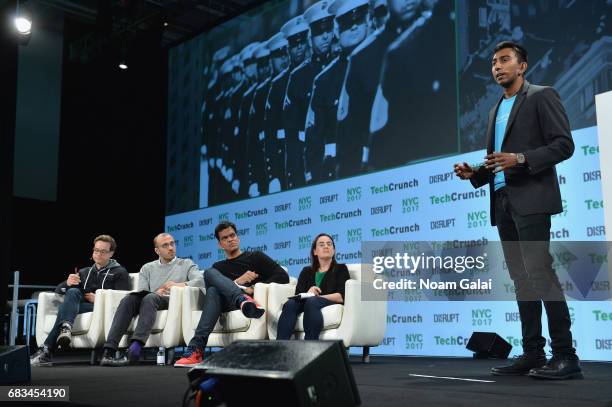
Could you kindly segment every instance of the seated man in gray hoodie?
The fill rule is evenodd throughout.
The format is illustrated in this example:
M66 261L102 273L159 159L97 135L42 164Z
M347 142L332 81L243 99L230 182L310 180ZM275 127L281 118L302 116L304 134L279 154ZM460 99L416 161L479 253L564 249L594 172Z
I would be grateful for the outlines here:
M31 358L30 362L32 367L52 365L52 353L58 345L63 349L69 348L72 336L72 327L77 314L93 311L94 304L96 300L96 289L106 289L129 290L129 275L125 268L112 258L116 248L116 241L110 235L101 235L94 238L92 258L95 263L90 267L81 268L68 276L67 280L57 286L56 293L64 296L64 301L60 304L56 320L54 325L45 341Z
M161 233L154 238L154 249L159 259L143 265L139 273L139 282L137 291L129 294L121 300L114 316L100 364L102 366L123 366L133 363L137 363L142 349L150 334L156 318L157 311L168 309L170 290L172 286L185 287L183 286L204 287L202 273L193 261L176 257L175 241L172 235L165 233ZM115 354L122 337L126 332L132 320L137 315L139 315L138 323L130 340L127 356L116 358Z

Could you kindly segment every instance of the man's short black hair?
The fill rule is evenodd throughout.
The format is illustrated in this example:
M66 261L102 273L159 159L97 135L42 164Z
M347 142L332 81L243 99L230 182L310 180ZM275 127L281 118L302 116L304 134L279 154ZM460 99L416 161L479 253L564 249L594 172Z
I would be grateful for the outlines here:
M229 221L222 221L215 227L215 231L214 231L216 239L219 241L219 233L224 230L228 228L232 228L233 229L235 233L237 233L237 229L235 224Z
M528 54L526 49L522 46L512 41L503 41L498 43L493 50L494 55L497 52L502 49L509 48L513 49L517 57L519 63L525 62L526 64L528 61Z

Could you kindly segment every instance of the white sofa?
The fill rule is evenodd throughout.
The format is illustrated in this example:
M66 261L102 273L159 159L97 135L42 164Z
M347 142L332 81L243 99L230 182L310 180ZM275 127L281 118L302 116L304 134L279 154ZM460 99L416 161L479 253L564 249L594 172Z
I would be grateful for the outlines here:
M335 304L322 308L324 326L319 338L325 340L342 340L346 347L357 346L363 347L363 362L369 362L369 347L379 345L384 337L386 326L387 303L386 298L386 293L376 293L376 301L371 298L362 301L362 289L371 284L373 274L370 267L365 267L362 272L362 264L347 264L351 278L346 282L344 304ZM294 295L295 289L295 283L279 284L271 283L268 289L267 318L267 326L268 336L271 340L276 338L277 327L282 308L288 297ZM294 336L300 339L304 339L303 314L301 314L296 323Z
M267 334L266 321L267 311L261 318L257 319L246 318L240 309L228 312L222 313L218 321L209 337L207 347L224 347L237 340L248 340L246 339L259 340L266 339ZM182 328L183 338L186 345L192 339L201 316L204 302L205 290L200 288L186 287L183 294ZM267 294L269 284L257 283L254 287L254 293L253 297L263 308L267 309Z
M181 320L182 306L182 298L185 288L181 287L172 287L170 292L169 305L167 310L161 310L157 312L156 319L149 337L144 347L161 347L170 348L168 354L168 360L171 360L174 347L182 344ZM104 327L104 336L107 340L112 323L115 314L121 300L131 292L129 291L109 290L105 302L105 307L104 316L105 320ZM137 325L139 316L137 316L132 319L127 331L120 340L119 347L127 347L128 343L128 339L133 333ZM132 287L138 287L138 274L136 273L133 279L133 283Z

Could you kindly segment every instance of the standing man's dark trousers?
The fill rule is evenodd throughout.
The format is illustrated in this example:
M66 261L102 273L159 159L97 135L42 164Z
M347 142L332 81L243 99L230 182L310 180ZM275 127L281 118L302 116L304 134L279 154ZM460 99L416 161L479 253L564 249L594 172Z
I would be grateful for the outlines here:
M549 214L519 215L511 206L505 188L496 191L495 210L495 218L507 265L512 279L514 283L521 322L524 355L544 356L545 339L542 335L541 314L542 316L542 301L548 317L548 325L553 355L575 355L572 340L570 315L559 280L552 266L552 258L549 252L551 218Z
M116 311L109 333L107 341L103 347L116 350L122 337L126 332L133 318L139 314L138 322L134 333L130 339L132 341L137 340L144 345L148 338L155 321L158 310L164 310L168 309L169 297L153 293L141 294L143 293L131 293L122 299Z

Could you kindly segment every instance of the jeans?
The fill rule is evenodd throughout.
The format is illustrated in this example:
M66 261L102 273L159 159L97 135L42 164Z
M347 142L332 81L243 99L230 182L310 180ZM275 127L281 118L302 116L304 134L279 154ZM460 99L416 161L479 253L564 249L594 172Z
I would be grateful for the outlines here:
M495 218L507 265L515 287L522 331L524 354L544 354L545 339L542 335L541 314L542 316L542 301L548 317L548 326L553 354L576 354L572 344L571 321L569 312L558 277L552 267L552 259L549 250L551 220L549 214L520 215L512 207L505 190L502 188L496 192L495 209Z
M204 272L204 280L206 288L206 293L202 313L193 337L189 343L189 347L205 348L209 337L212 332L222 312L227 312L239 309L239 301L244 292L230 279L224 276L221 272L211 267Z
M65 322L69 323L72 327L77 314L89 312L93 311L94 304L84 300L84 296L82 292L79 288L68 288L65 293L64 302L60 304L56 320L54 325L43 345L52 350L56 347L56 341L59 335L59 327Z
M155 321L158 310L164 310L168 309L169 297L160 295L155 293L131 293L122 299L116 311L104 348L116 350L122 337L126 332L133 318L137 315L139 315L138 323L130 340L132 341L136 340L145 345Z
M284 305L282 312L278 322L277 339L290 339L293 333L296 322L300 313L304 312L303 322L306 340L317 340L323 327L323 318L321 309L335 303L325 298L317 296L302 300L289 299Z

